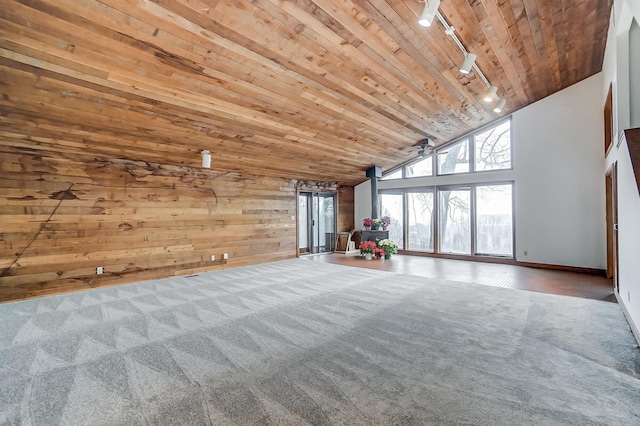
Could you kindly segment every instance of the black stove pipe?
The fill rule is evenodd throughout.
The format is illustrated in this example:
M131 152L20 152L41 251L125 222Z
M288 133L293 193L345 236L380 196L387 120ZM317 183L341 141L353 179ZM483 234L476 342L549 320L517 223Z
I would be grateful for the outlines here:
M372 211L371 218L376 220L379 216L378 189L378 179L382 177L381 166L373 166L366 170L366 176L370 179L371 185L371 199Z

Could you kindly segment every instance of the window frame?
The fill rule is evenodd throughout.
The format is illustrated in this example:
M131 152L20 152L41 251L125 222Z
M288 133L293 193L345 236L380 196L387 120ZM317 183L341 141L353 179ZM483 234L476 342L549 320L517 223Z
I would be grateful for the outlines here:
M416 158L391 168L383 173L381 180L393 181L394 180L424 178L432 178L440 176L448 176L505 171L514 170L513 139L513 123L512 115L500 118L494 121L456 138L434 149L429 155L432 161L432 176L423 176L407 177L405 167L425 159L422 158ZM476 170L475 154L476 148L476 135L484 132L493 127L497 127L506 122L509 122L509 140L510 150L509 154L510 164L509 168L483 170ZM457 173L440 173L437 160L438 152L465 140L463 139L468 139L469 159L469 171ZM402 177L393 179L385 179L385 176L397 172L400 169Z
M404 188L384 189L379 190L379 195L386 194L403 194L403 244L400 248L403 252L425 254L444 257L479 258L504 259L516 260L516 212L515 208L516 186L513 179L482 182L417 186ZM512 254L508 255L477 253L477 215L476 186L497 186L499 185L511 185L511 206ZM469 189L470 193L470 247L470 254L440 252L440 199L439 192L443 190L463 189ZM417 192L432 192L434 197L432 227L433 251L424 250L408 249L409 236L408 215L408 198L407 194ZM380 198L380 206L383 203Z

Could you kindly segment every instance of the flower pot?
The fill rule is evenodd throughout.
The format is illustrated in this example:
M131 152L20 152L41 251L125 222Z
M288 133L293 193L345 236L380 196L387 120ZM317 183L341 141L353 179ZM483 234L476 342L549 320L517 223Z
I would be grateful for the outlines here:
M371 230L371 226L366 226L364 227L366 231L370 231Z
M365 259L368 260L372 260L373 258L373 254L371 253L365 253Z
M384 258L387 260L389 260L391 258L391 254L385 254Z
M387 226L383 226L382 229L383 231L387 231L388 227Z

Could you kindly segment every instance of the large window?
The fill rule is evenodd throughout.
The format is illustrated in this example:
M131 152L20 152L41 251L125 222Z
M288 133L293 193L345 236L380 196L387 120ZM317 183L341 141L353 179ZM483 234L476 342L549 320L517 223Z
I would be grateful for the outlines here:
M433 191L425 191L421 192L407 192L408 233L407 249L421 251L433 251L434 247L433 233L434 201Z
M445 254L513 257L514 238L513 205L513 182L498 182L461 185L402 189L397 189L380 195L381 213L391 217L390 238L397 240L401 250L432 252Z
M397 240L401 250L472 256L514 257L513 183L509 179L513 176L511 126L511 119L507 118L470 133L430 151L422 151L425 156L403 164L385 173L383 179L412 179L410 183L393 183L396 189L380 190L381 214L391 216L390 238ZM482 177L478 175L466 177L459 174L481 173L487 171L494 171ZM494 180L500 173L503 177L501 182Z
M430 155L425 158L417 159L396 168L383 172L383 180L434 176L434 171L440 176L456 174L511 169L512 161L511 119L507 119L478 130L450 143L440 146L434 151L436 155Z

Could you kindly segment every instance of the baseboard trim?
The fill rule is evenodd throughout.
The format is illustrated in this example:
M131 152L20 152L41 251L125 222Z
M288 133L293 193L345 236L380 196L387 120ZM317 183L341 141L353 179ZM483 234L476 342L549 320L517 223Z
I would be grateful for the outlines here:
M513 258L486 256L470 256L449 254L431 253L408 251L399 251L399 254L428 257L441 258L448 259L490 263L507 264L528 267L543 269L560 270L564 271L582 273L601 276L606 276L606 271L602 269L551 264L528 262L519 261Z
M622 311L625 318L629 325L633 335L639 348L640 346L640 330L636 326L631 317L631 316L626 307L621 296L620 296L618 291L614 291L614 294L619 305Z

